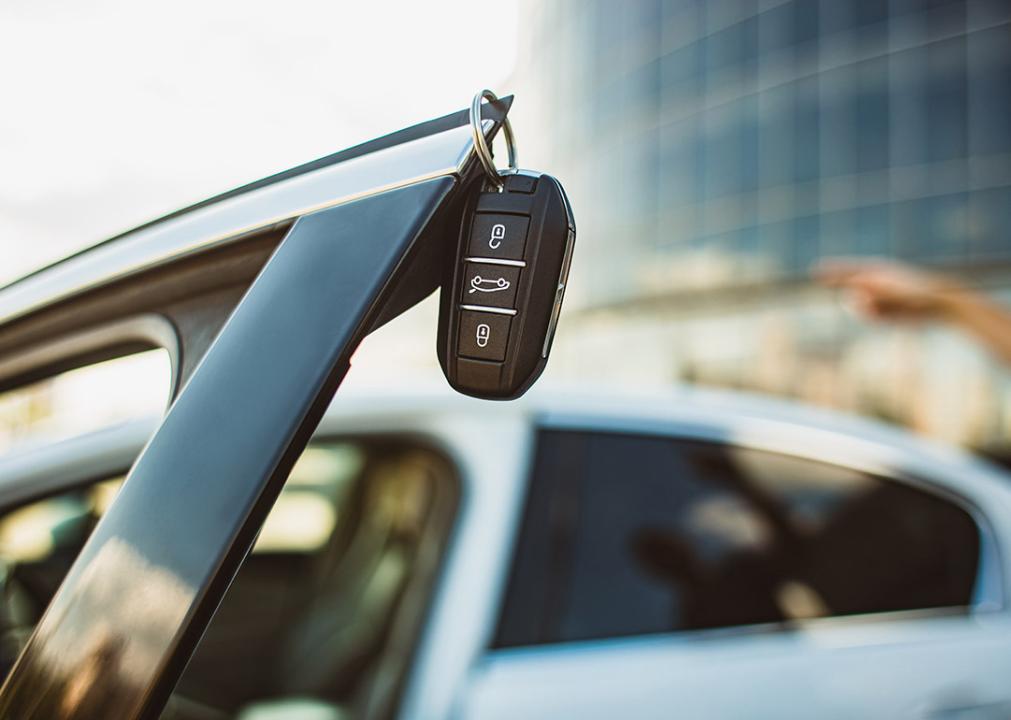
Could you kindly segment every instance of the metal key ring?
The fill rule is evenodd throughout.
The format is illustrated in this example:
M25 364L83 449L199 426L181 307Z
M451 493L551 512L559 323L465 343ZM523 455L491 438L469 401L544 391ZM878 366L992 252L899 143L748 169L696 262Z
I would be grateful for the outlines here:
M504 182L494 163L494 159L485 137L481 122L481 110L482 100L486 98L491 102L497 102L498 98L496 94L487 88L474 95L470 110L470 121L475 152L489 180L500 189L504 186ZM507 147L509 170L517 170L517 165L515 141L509 118L504 116L502 125L504 132Z

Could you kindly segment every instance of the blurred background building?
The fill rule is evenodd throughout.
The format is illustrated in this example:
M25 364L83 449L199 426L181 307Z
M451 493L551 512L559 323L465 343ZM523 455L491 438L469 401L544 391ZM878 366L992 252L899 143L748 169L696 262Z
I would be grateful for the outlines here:
M1011 389L1006 372L964 338L942 328L871 327L849 315L832 294L810 284L810 268L823 256L887 255L954 274L1011 302L1011 4L1004 0L636 0L528 0L520 9L518 66L513 80L522 165L548 168L564 181L572 197L580 233L565 322L554 361L557 375L638 382L689 381L777 393L892 420L945 439L997 450L1011 441Z

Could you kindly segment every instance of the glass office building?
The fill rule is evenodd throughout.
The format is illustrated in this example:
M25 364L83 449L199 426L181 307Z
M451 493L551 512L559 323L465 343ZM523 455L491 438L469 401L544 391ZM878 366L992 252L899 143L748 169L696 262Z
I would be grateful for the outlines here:
M1011 4L1004 0L634 0L529 0L520 16L525 35L515 82L521 159L532 166L550 168L568 185L581 229L564 346L570 371L593 377L595 370L580 364L596 346L630 348L621 364L631 379L692 380L781 393L894 419L943 436L983 444L1011 437L1011 387L990 360L944 331L870 330L841 311L832 297L808 283L811 265L826 256L885 255L964 276L989 293L1011 294ZM961 410L933 417L957 397Z

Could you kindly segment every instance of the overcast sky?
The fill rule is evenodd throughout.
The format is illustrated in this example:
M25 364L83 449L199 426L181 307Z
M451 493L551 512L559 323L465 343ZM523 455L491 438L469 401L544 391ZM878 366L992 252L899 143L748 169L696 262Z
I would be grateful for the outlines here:
M474 91L486 85L504 93L516 57L516 7L510 0L417 2L213 2L185 0L156 4L111 0L5 0L0 13L0 284L69 252L217 192L396 129L467 106Z

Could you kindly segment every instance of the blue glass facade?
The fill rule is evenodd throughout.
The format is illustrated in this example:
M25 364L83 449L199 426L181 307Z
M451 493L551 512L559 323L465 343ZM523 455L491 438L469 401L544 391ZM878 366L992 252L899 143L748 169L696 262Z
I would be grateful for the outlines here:
M1006 374L954 332L873 328L845 313L832 294L807 283L811 266L824 256L886 255L960 275L987 291L1011 300L1011 3L1001 0L529 0L521 13L515 111L522 163L556 172L569 189L579 224L579 244L567 301L567 319L555 353L560 372L588 378L700 382L779 393L894 420L949 439L986 445L1011 439L1011 387Z
M527 4L522 27L529 28L516 85L524 93L516 111L529 116L519 127L551 128L534 142L534 155L575 187L583 223L583 266L596 304L679 290L732 286L739 281L781 281L805 275L813 261L824 255L886 255L958 268L1011 262L1011 66L1011 4L1003 0L854 0L722 1L678 0L557 0Z

